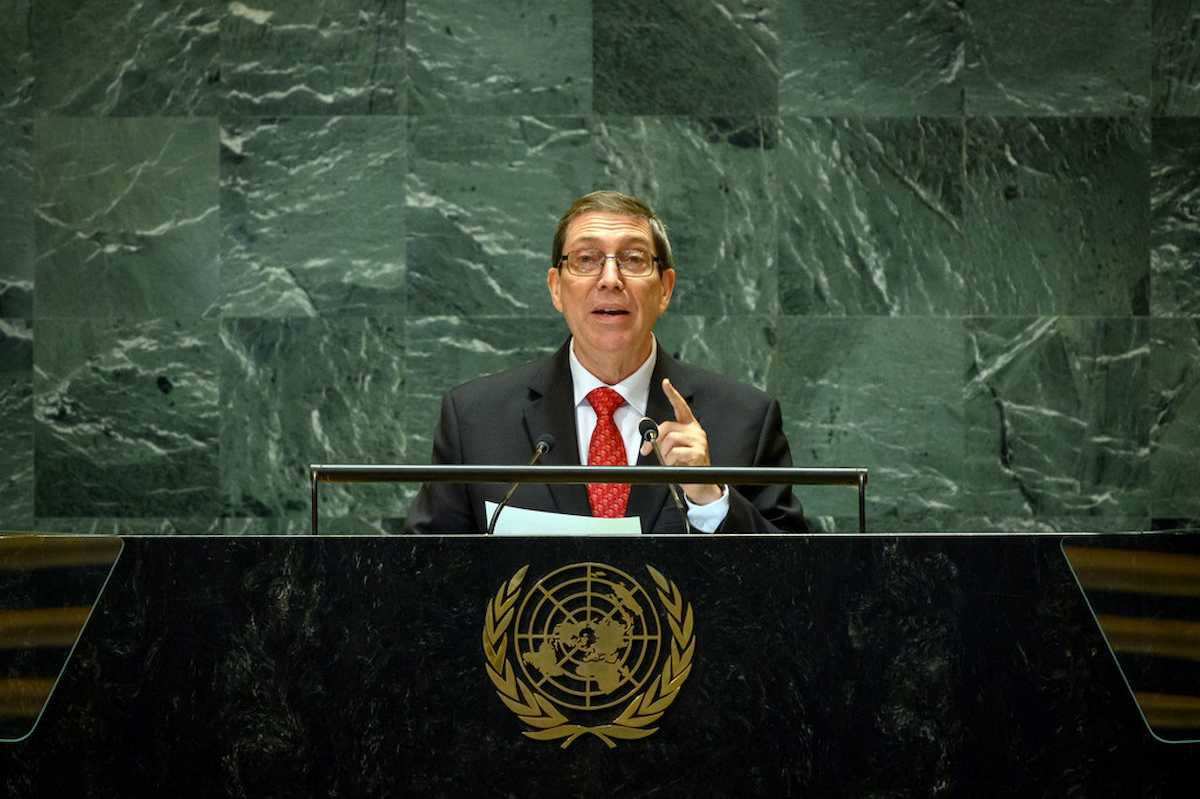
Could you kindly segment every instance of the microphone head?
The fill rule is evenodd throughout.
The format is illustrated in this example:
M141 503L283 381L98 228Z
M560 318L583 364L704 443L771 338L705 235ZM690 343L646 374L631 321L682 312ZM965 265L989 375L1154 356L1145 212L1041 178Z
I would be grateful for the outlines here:
M540 449L544 452L548 452L552 450L555 444L555 437L549 433L542 433L537 439L535 443L535 449Z
M653 441L657 439L658 435L658 426L650 417L643 417L639 422L638 429L643 441Z

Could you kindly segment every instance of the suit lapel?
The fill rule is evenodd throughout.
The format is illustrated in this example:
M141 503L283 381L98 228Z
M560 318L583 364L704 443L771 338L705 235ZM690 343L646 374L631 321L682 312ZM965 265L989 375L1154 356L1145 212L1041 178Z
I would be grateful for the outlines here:
M578 437L568 354L569 340L530 381L530 401L524 412L524 421L531 451L538 436L549 432L555 439L554 448L541 460L545 465L579 466ZM558 512L580 515L591 515L585 485L556 484L545 486Z

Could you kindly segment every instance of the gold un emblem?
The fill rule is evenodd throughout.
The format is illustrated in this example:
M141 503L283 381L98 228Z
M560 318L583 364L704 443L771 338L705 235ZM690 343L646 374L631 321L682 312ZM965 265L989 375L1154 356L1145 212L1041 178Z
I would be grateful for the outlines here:
M529 565L524 566L502 585L488 604L482 636L486 670L502 702L532 729L523 734L539 741L561 740L563 749L582 735L594 735L613 748L617 741L645 738L658 730L652 726L672 703L690 672L695 646L693 611L690 603L685 603L676 585L653 567L645 566L655 585L658 603L631 575L604 563L586 562L564 566L544 576L525 593L521 589Z

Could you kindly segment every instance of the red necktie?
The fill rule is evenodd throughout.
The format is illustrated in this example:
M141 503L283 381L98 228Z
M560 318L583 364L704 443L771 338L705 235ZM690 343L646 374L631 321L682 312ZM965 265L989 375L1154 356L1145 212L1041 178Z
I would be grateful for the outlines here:
M620 433L613 420L613 411L626 402L620 394L608 387L600 387L591 391L586 398L596 412L597 422L589 443L588 456L588 465L613 466L628 466L626 451ZM616 518L624 516L630 490L630 484L608 484L587 484L589 501L594 517Z

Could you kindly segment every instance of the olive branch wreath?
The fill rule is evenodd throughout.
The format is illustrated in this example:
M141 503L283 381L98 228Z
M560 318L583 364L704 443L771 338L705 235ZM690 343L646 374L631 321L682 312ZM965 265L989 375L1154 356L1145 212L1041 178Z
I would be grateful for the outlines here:
M619 715L609 723L591 726L571 722L548 699L534 691L519 678L507 658L507 631L515 616L514 606L519 596L522 582L529 565L520 568L507 583L502 584L488 604L482 637L487 673L503 703L524 722L537 730L523 732L530 738L545 741L564 739L560 747L565 748L582 735L595 735L610 748L617 746L614 739L631 740L645 738L659 729L649 726L659 719L675 699L680 688L690 673L695 647L693 610L690 603L685 603L676 585L651 566L645 566L658 587L658 596L666 610L672 635L670 651L658 676L651 680L644 692L635 696Z

